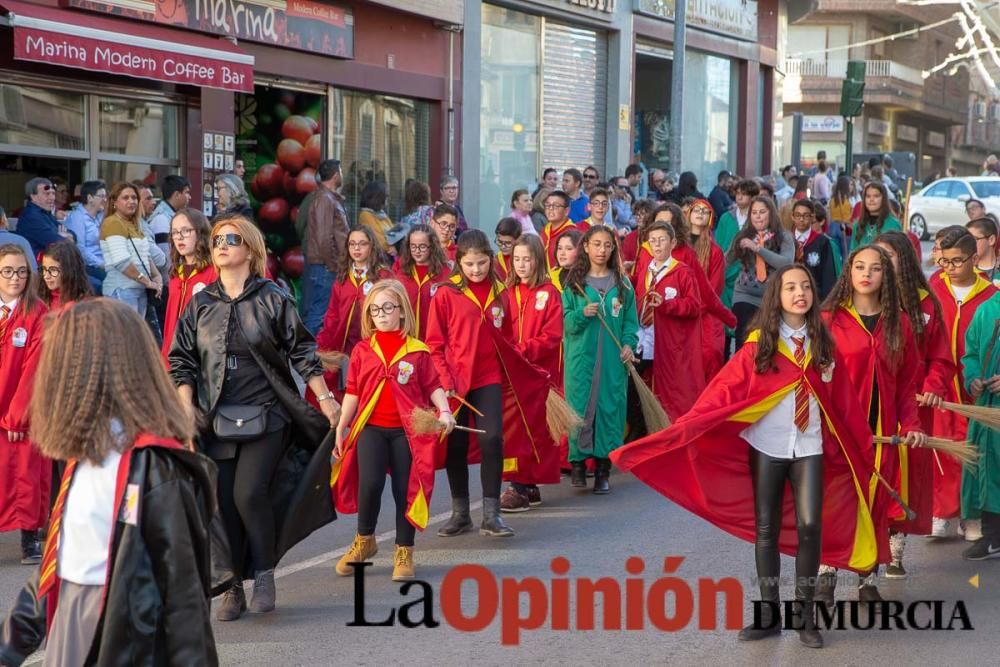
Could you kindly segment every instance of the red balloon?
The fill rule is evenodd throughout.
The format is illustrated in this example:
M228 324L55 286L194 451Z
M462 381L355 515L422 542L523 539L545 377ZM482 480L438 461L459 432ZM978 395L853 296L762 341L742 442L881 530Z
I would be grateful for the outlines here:
M296 176L295 183L297 193L304 196L317 188L316 175L316 171L310 167L305 168Z
M305 152L305 159L307 164L311 167L318 168L321 160L322 148L322 136L319 134L315 134L307 141L304 148Z
M261 166L257 171L252 183L251 188L255 196L259 200L264 200L281 195L284 187L285 172L278 164L270 163Z
M318 122L313 117L305 116L306 119L310 125L311 129L314 134L319 132L320 130Z
M278 276L281 266L278 258L273 252L268 252L266 259L266 273L268 278L273 280Z
M286 171L294 175L298 173L305 165L306 154L302 143L294 139L286 138L279 143L277 150L277 161Z
M282 126L282 137L293 139L301 144L305 144L314 134L313 125L313 121L305 116L297 115L292 115L285 120Z
M284 274L290 278L298 278L304 273L304 257L300 247L296 246L286 251L282 257L281 262L281 266Z
M279 227L285 224L288 219L290 207L288 202L284 198L276 197L268 200L262 204L258 212L258 217L262 225L268 227Z

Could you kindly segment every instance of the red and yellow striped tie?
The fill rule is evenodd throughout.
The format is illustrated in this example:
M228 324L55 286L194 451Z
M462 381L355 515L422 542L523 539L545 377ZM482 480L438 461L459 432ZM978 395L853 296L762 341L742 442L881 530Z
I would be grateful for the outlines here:
M8 306L4 305L0 307L0 341L2 341L6 331L9 322L9 318L11 310Z
M42 557L39 586L39 598L45 596L51 589L56 581L57 562L59 537L61 529L61 520L66 499L72 480L76 464L75 459L67 462L56 501L51 515L49 531Z
M796 426L800 432L804 433L808 427L809 421L809 389L804 377L804 373L795 389L795 406L794 421ZM800 336L795 336L791 338L795 346L794 354L796 364L804 371L805 352L804 348L805 338Z

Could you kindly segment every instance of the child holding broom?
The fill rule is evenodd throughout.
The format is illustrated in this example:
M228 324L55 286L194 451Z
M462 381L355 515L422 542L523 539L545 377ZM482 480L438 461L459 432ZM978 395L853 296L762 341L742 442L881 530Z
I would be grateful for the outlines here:
M384 280L375 283L365 298L359 318L363 340L351 352L346 391L336 432L335 462L331 478L336 507L342 512L358 512L358 530L352 546L336 565L337 574L348 577L354 573L351 564L368 561L378 551L374 536L387 469L392 479L392 490L396 508L396 543L392 579L396 582L414 577L413 550L415 531L426 526L434 478L433 452L437 437L435 433L419 433L414 429L412 413L431 402L438 410L440 429L449 434L455 423L427 347L414 337L414 313L404 288L397 280Z
M915 343L908 317L902 311L893 265L886 252L879 246L865 246L850 253L845 269L824 304L824 317L843 360L855 396L859 397L862 414L867 415L870 429L875 436L895 436L899 432L905 434L905 445L924 447L926 439L917 411L919 361L913 353ZM888 536L891 519L902 516L902 508L891 502L879 484L878 474L890 483L896 483L899 472L900 449L895 446L876 444L874 454L876 465L875 477L865 486L875 528L880 536ZM882 600L875 582L877 566L863 574L859 582L859 599L863 602ZM832 604L836 578L831 571L824 571L818 583L816 599ZM889 563L888 541L879 540L878 563Z
M548 373L550 384L558 390L562 390L562 360L561 349L563 333L561 296L550 280L546 267L545 251L537 235L524 235L515 240L511 253L511 273L503 294L504 307L510 318L516 347L525 359ZM501 512L522 512L542 503L538 484L558 484L560 453L558 447L546 447L538 452L539 458L530 456L519 462L518 471L509 475L511 484L501 497ZM564 234L559 242L568 237Z
M584 234L576 263L567 276L562 298L565 354L564 383L569 404L583 419L583 426L579 433L570 437L571 484L576 487L586 487L586 459L595 458L594 494L609 493L610 453L622 444L625 426L628 373L624 365L632 363L637 340L638 322L634 291L623 277L616 240L606 227L593 227Z

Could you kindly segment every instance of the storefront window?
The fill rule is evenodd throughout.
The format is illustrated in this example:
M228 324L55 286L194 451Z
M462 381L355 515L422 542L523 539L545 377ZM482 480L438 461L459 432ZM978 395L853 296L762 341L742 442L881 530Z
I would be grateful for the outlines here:
M140 162L116 162L100 160L98 171L101 179L111 186L122 181L139 182L158 187L164 177L172 173L177 173L177 169L169 166L151 164ZM157 197L160 192L156 191Z
M509 212L509 196L513 191L536 181L539 176L539 151L540 109L539 96L541 69L541 18L491 5L483 5L482 13L481 54L480 159L481 185L477 220L470 219L470 225L491 231L497 220Z
M694 171L698 177L699 188L706 193L715 183L719 171L734 168L736 159L736 137L739 103L736 85L735 61L693 51L686 53L682 159L681 169Z
M85 135L86 123L85 98L82 94L13 85L0 85L0 151L5 152L16 146L82 151L86 149Z
M98 99L100 134L100 152L166 159L177 159L179 146L178 127L178 110L176 106L153 102L102 97Z

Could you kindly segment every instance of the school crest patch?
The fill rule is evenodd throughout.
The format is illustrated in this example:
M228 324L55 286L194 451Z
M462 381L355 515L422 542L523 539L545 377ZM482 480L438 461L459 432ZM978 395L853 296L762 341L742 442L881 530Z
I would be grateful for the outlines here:
M612 298L612 315L615 319L620 315L623 305L617 296Z
M539 311L544 310L547 304L549 297L549 293L545 291L541 291L536 294L535 309Z
M501 328L502 325L504 312L501 306L496 306L496 305L491 308L491 314L493 321L494 326L497 328Z
M664 290L664 300L671 300L677 296L677 289L671 286L667 286Z
M819 253L815 252L809 252L806 257L806 264L811 267L815 267L819 265L820 260Z
M398 366L397 382L402 385L407 384L414 370L413 365L409 362L405 361L401 361Z

